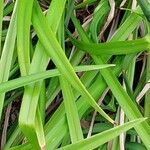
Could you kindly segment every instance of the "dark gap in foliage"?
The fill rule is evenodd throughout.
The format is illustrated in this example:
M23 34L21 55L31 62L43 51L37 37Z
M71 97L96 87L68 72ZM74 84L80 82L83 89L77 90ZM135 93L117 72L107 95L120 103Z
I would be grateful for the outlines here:
M75 31L75 28L73 23L70 19L68 26L68 30L72 33Z
M135 89L137 85L140 78L141 71L143 63L143 62L144 61L140 60L136 62L135 71L134 81L133 85L133 89Z

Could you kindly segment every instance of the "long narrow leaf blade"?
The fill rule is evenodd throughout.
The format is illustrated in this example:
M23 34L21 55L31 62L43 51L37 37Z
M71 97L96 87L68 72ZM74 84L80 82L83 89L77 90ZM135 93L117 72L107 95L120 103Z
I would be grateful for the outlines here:
M83 49L82 50L87 52L91 54L98 55L106 54L109 55L123 55L134 53L141 52L145 50L150 50L150 46L149 48L150 42L150 37L148 36L145 37L141 39L128 41L123 41L111 42L96 44L90 43L86 43L82 41L81 42L76 40L72 38L71 39L72 43L79 49Z
M89 93L85 88L81 82L76 75L73 69L65 55L54 34L48 24L41 11L40 10L39 6L35 3L33 10L34 10L33 16L32 19L33 25L38 35L41 42L45 48L45 49L47 53L52 59L55 64L61 73L74 87L77 90L85 97L86 97L87 102L89 102L91 106L97 110L102 116L111 122L114 123L114 121L100 108L92 97ZM40 20L43 20L43 22L40 22ZM47 36L50 35L52 36Z
M6 82L0 83L0 93L5 92L21 87L38 81L41 80L57 76L60 76L61 75L59 71L56 69L52 69L54 70L51 70L39 73L34 74L21 77L20 78L11 80ZM87 71L96 70L103 69L108 67L115 66L112 64L110 65L90 65L80 66L74 67L74 69L76 72Z
M128 130L133 127L134 127L138 124L144 121L145 119L141 118L143 119L137 119L124 124L125 125L123 125L116 127L113 128L109 130L107 130L103 132L86 139L80 141L74 144L69 145L65 147L59 148L59 150L69 150L76 149L81 150L94 149L103 144L114 138L123 132L127 131Z
M2 55L0 61L0 83L3 82L7 81L8 80L11 67L12 60L13 56L14 48L15 48L16 32L16 14L17 4L17 0L16 2L12 16L8 30L8 31L5 41L3 48ZM1 117L3 106L5 95L5 93L1 93L0 96L0 119ZM8 58L10 59L7 59Z

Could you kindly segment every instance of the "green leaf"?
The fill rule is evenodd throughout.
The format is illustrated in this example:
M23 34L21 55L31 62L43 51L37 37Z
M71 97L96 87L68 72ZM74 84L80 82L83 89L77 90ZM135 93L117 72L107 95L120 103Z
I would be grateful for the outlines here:
M74 40L76 39L71 38L72 43L77 47L75 48L82 49L82 51L85 51L91 54L100 56L101 55L105 54L110 55L119 55L135 53L144 51L145 50L150 50L149 46L150 44L150 37L148 36L145 37L137 40L125 41L123 41L109 42L97 44L93 43L86 43L82 41Z
M117 136L133 127L134 127L138 124L139 124L145 120L145 119L141 118L143 119L137 119L124 124L124 125L119 126L103 132L95 135L91 137L80 141L74 144L69 145L61 148L58 149L60 150L69 150L76 149L81 150L94 149L103 144L109 141Z
M75 8L78 9L85 7L88 5L94 4L93 3L97 0L86 0L76 6Z
M3 82L7 81L9 77L11 66L13 55L14 50L15 46L16 36L16 14L17 4L17 0L16 2L12 16L8 30L7 34L3 48L2 55L0 61L0 83ZM1 118L3 106L5 95L5 93L1 93L0 96L0 118Z
M30 0L28 3L28 0L24 0L22 1L18 1L17 20L17 50L19 65L22 77L23 76L28 75L29 71L30 61L30 30L32 13L32 9L34 0ZM32 111L30 108L30 106L37 106L37 101L35 101L37 94L36 96L36 92L40 92L40 88L38 89L32 89L32 93L33 97L32 96L32 101L29 101L29 99L25 99L25 96L23 98L19 116L19 126L22 131L26 136L31 143L34 148L38 150L39 149L43 147L43 144L45 147L45 139L44 134L43 130L39 130L41 134L37 131L35 126L38 124L42 124L42 122L34 116L30 117L26 114L31 114L31 113L35 114L37 109L36 107L32 107ZM28 95L27 96L29 95L30 88L26 87L25 86L26 91L25 89L24 95ZM39 135L42 135L44 136L39 137ZM41 138L44 138L44 139L41 140ZM36 84L40 84L42 83L38 83ZM40 116L36 117L39 118ZM38 123L34 123L37 122L38 120Z
M63 100L64 102L66 115L69 129L69 133L71 140L72 143L74 143L78 141L83 139L83 135L80 123L80 119L78 113L77 107L75 101L75 97L74 95L72 86L68 82L64 76L60 76L59 78L60 84L61 90L62 88ZM65 51L65 47L64 30L64 23L65 25L64 19L64 15L63 15L59 26L58 35L58 40L59 42L62 46Z
M82 128L81 130L80 120L79 118L77 109L75 101L74 93L73 93L71 85L66 80L65 78L61 76L60 79L60 84L62 89L64 101L65 109L66 114L68 123L69 129L70 134L72 143L74 143L78 141L83 139Z
M150 5L148 0L137 0L138 3L143 11L144 14L148 20L149 22L150 20Z
M93 16L93 18L90 25L90 34L93 40L97 42L98 42L98 36L97 38L100 29L101 29L102 26L104 21L108 15L110 8L108 7L110 7L108 3L108 1L102 0L101 0L97 7L95 9Z
M57 69L53 69L48 71L43 72L30 75L19 77L21 78L14 79L6 82L0 83L0 93L9 91L20 87L25 86L27 85L38 81L41 80L52 77L59 76L61 75L59 71ZM76 72L87 71L103 69L108 67L115 66L112 64L108 65L90 65L80 66L74 67L74 69Z
M31 21L32 11L33 1L35 0L30 0L28 3L28 0L24 0L22 1L18 1L17 19L17 48L19 64L22 76L27 75L29 70L30 60L30 29Z
M0 0L0 56L1 58L2 47L1 47L2 33L2 29L3 15L3 6L4 0Z
M142 144L138 143L134 142L136 143L132 142L127 142L125 145L126 150L147 150L145 146Z

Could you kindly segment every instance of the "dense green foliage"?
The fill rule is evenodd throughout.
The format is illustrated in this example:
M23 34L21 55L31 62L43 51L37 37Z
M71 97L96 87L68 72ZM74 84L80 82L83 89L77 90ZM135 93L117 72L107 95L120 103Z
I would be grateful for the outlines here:
M134 0L130 1L112 0L41 0L0 0L0 111L1 125L0 130L1 134L1 149L8 150L46 150L62 149L67 150L92 150L90 149L105 150L109 149L116 150L123 149L132 150L150 150L150 94L149 90L150 72L150 13L150 5L148 0Z

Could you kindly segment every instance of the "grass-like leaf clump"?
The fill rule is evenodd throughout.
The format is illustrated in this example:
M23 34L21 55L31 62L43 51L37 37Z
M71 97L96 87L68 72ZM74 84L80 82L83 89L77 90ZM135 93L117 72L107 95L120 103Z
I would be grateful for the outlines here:
M107 0L49 0L4 0L0 0L0 117L1 121L0 132L0 149L9 150L52 150L56 149L69 150L89 150L94 149L101 150L138 149L143 150L150 149L150 101L150 83L150 54L150 4L148 0L127 1Z

